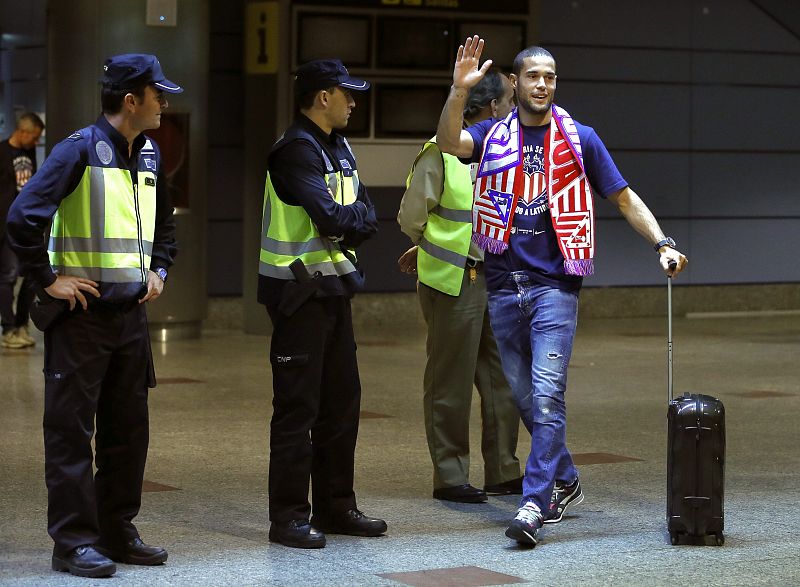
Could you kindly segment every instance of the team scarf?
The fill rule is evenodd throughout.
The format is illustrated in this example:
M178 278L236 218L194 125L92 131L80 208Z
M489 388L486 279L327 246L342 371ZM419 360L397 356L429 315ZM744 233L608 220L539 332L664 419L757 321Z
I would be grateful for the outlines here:
M565 274L585 276L593 274L594 238L593 196L585 172L579 136L574 121L564 109L553 104L550 127L545 136L544 154L549 208L553 225L564 260ZM517 111L515 108L508 116L491 127L484 142L483 150L476 177L473 207L473 241L483 249L495 254L502 254L508 247L513 218L519 198L524 189L525 174L523 170L522 153L523 134L520 128Z

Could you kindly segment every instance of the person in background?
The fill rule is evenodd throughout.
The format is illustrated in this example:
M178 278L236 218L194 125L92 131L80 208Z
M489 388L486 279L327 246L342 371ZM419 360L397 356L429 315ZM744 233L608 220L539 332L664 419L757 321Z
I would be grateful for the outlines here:
M453 83L437 128L437 140L442 151L479 164L474 194L473 225L476 240L486 252L485 265L490 317L506 376L531 439L519 508L505 535L524 545L535 546L542 523L561 522L566 508L584 500L578 473L566 444L566 381L577 321L578 295L584 276L592 274L595 245L594 193L615 205L628 223L654 247L663 270L674 277L686 266L687 258L677 250L675 241L665 235L652 213L621 175L595 130L578 123L563 109L553 103L557 79L555 58L545 49L533 46L517 54L510 79L515 89L517 108L502 121L485 121L463 130L463 109L471 88L483 78L492 61L479 65L484 43L476 34L459 47L454 67Z
M52 569L88 578L114 575L117 562L140 565L159 565L168 559L165 548L144 544L133 521L140 509L143 480L149 440L148 389L156 384L145 307L161 295L176 252L175 224L158 145L144 133L160 126L162 111L168 107L166 95L180 93L184 89L165 78L158 60L154 55L128 54L106 59L101 89L102 112L95 123L74 133L56 145L39 172L25 186L12 205L8 218L8 236L25 272L42 290L36 315L48 314L48 324L33 318L44 331L45 351L44 433L46 482L48 490L48 531L54 542ZM49 306L63 309L60 313L44 310ZM44 239L52 220L49 243Z
M504 376L496 344L489 322L482 249L472 242L471 208L475 166L465 165L452 155L441 153L434 136L423 147L413 164L397 218L402 231L415 243L399 260L401 271L419 276L418 296L427 327L427 361L423 383L423 406L427 441L433 465L433 498L442 500L470 503L487 502L487 494L520 494L522 490L519 462L516 457L519 423L519 414ZM493 69L469 91L464 110L464 124L470 125L489 119L505 118L513 107L513 89L506 75ZM470 454L469 425L473 386L477 388L481 400L482 434L481 448L484 464L484 490L469 485Z
M35 148L46 126L38 115L29 111L19 117L14 132L7 140L0 142L0 317L2 321L2 346L8 348L22 348L35 345L35 341L28 331L29 309L35 295L32 279L23 278L17 297L16 313L13 306L14 298L14 289L19 273L17 259L8 242L5 229L7 213L11 203L36 171L37 165Z

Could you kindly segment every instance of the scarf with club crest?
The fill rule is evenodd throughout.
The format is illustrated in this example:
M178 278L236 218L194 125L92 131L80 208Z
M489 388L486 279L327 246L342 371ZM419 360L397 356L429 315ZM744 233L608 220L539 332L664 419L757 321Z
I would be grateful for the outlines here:
M580 141L575 123L566 110L553 104L550 127L545 136L544 154L549 208L553 225L564 260L565 274L584 276L593 274L594 240L594 220L592 191L585 173ZM482 248L494 254L502 254L508 247L512 223L518 200L524 188L524 178L522 150L522 135L516 108L507 117L492 126L486 136L476 178L473 207L473 240Z

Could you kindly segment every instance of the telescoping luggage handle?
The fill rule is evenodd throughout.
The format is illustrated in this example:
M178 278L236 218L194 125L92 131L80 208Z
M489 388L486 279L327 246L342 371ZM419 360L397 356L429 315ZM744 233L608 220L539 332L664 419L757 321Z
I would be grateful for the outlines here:
M668 298L667 302L668 308L668 402L673 401L673 349L672 326L672 276L668 274ZM677 264L674 260L669 263L669 268L672 272L676 268Z

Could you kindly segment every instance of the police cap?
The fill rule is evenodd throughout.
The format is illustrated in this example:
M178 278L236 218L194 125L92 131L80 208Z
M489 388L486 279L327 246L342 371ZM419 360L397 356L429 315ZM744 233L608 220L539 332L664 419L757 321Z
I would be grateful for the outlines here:
M348 89L361 91L366 90L370 87L370 82L352 77L341 61L337 59L322 59L308 62L298 68L295 78L295 95L302 95L314 91L336 86L340 86Z
M144 84L151 84L165 92L175 94L183 92L183 88L165 78L158 60L155 55L143 54L123 54L107 58L104 65L104 74L102 80L103 86L114 90L129 90Z

